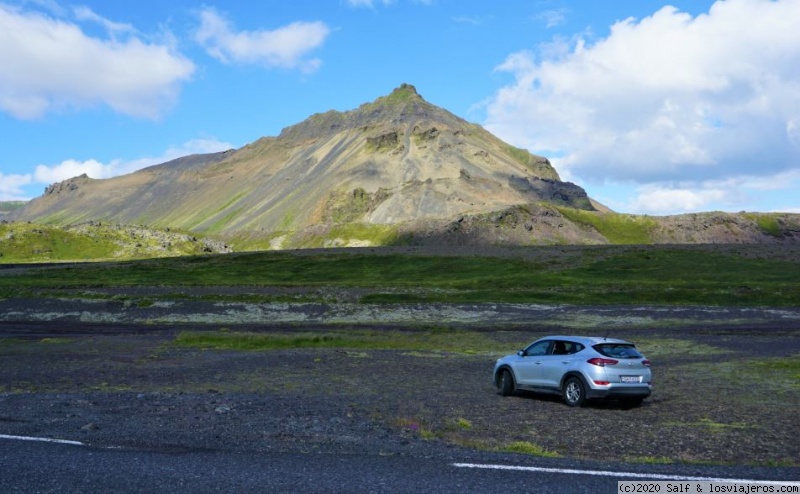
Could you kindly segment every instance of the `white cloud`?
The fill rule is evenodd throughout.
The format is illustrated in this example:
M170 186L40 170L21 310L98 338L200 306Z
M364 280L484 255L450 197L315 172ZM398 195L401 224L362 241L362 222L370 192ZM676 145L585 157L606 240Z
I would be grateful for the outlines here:
M369 8L374 9L378 5L389 6L397 3L397 0L346 0L346 4L351 7L358 8ZM429 6L434 4L437 0L411 0L412 3L424 5Z
M224 63L260 64L265 66L300 70L304 72L313 72L322 64L318 58L307 58L308 53L321 46L331 31L324 22L297 22L272 30L244 31L234 31L229 21L212 8L206 8L200 12L201 24L195 38L198 43L204 47L211 56Z
M635 211L640 213L660 215L713 210L734 212L744 210L795 212L800 208L797 204L797 191L800 186L800 168L775 174L765 175L740 175L708 180L657 182L634 185L629 184L625 192L628 198L621 200L606 196L599 201L614 209L622 211ZM761 204L761 209L756 208Z
M532 17L537 21L544 22L547 29L564 24L566 21L566 16L569 11L565 8L560 8L558 9L553 9L540 12Z
M643 20L628 18L613 25L607 38L592 39L585 35L570 41L558 39L533 51L512 53L496 70L513 74L515 80L488 99L486 126L501 137L542 154L558 157L559 169L565 176L597 183L625 183L653 184L639 195L653 198L653 204L667 204L670 198L690 209L720 199L718 192L707 190L701 184L743 176L774 176L800 168L800 30L795 25L800 16L800 3L796 0L718 0L707 13L694 17L667 6ZM670 184L678 182L695 184L674 192ZM644 199L634 205L643 209ZM735 201L739 194L727 193Z
M642 213L657 214L670 214L709 209L712 204L725 203L731 200L729 190L710 186L706 188L673 188L656 185L646 185L637 189L637 194L628 207Z
M73 12L76 18L80 21L87 21L96 23L100 25L112 34L135 32L135 30L130 24L117 23L112 21L97 14L89 8L85 6L73 7Z
M0 110L22 119L35 119L50 111L66 108L77 109L99 105L105 105L120 113L136 117L157 118L177 99L181 83L190 78L195 68L193 63L176 52L167 44L148 43L132 36L124 40L98 38L87 35L78 24L39 12L14 8L0 3ZM77 19L101 24L115 35L132 31L130 26L110 22L88 9L76 9Z
M25 193L24 187L30 185L32 182L32 176L29 174L16 174L6 175L0 172L0 201L27 200L28 198Z
M455 16L451 18L453 22L461 24L465 24L478 25L482 24L483 20L479 17L467 16Z
M52 166L38 165L33 175L34 182L47 184L64 180L85 173L93 178L106 178L111 176L115 167L114 164L105 165L93 159L82 161L68 159L57 165Z
M354 7L361 7L374 8L375 4L377 3L385 5L391 5L395 0L346 0L347 5Z
M22 197L22 191L21 186L35 184L50 185L85 173L90 177L96 179L105 179L134 172L143 168L167 162L187 155L219 152L234 148L232 144L214 139L196 139L185 142L181 145L171 147L159 156L153 157L144 157L132 160L116 159L106 163L94 159L82 160L68 159L54 165L37 165L33 174L5 177L0 173L0 197Z

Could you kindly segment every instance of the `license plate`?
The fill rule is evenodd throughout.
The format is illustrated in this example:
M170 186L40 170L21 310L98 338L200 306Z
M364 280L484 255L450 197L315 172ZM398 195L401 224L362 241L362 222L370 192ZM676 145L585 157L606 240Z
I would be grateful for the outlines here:
M633 382L637 383L641 382L641 376L621 376L621 382L626 383L633 383Z

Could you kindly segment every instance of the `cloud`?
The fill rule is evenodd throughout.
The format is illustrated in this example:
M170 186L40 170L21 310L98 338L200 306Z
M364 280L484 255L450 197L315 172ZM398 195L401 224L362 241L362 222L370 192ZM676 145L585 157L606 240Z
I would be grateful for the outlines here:
M131 35L123 40L116 39L116 35L132 32L131 26L111 22L85 8L75 10L78 20L99 23L114 34L110 40L87 35L78 24L40 12L15 8L0 3L0 109L19 119L36 119L51 111L67 108L78 109L100 105L105 105L117 112L130 116L156 119L174 103L180 91L181 83L189 80L195 69L194 64L166 44L149 43Z
M30 185L32 182L32 176L29 174L18 174L6 175L0 172L0 201L27 200L28 198L25 193L24 187Z
M356 8L369 8L374 9L378 5L388 6L397 3L397 0L346 0L346 4L351 7ZM429 6L434 4L437 0L411 0L412 3L424 5Z
M346 0L347 5L351 7L357 7L355 8L361 7L374 8L376 3L383 4L384 6L391 5L395 0Z
M113 34L122 33L128 33L135 32L135 29L129 24L118 23L114 22L95 13L89 8L85 6L73 7L73 12L77 20L97 23L109 32Z
M800 208L797 203L797 191L800 187L800 169L794 169L783 172L766 175L746 175L732 176L709 180L693 180L647 183L636 185L626 184L627 199L623 200L607 196L598 198L600 202L616 210L658 215L710 210L729 211L754 210L784 212L797 212ZM599 193L609 193L604 188ZM610 189L621 187L616 185Z
M653 203L676 202L688 210L703 204L701 197L717 199L719 194L701 185L734 177L774 177L800 168L800 33L794 21L800 17L800 2L793 0L729 0L715 2L707 13L694 17L668 6L641 20L630 18L614 23L608 36L596 40L584 35L572 40L557 39L534 50L511 54L496 70L514 75L514 80L486 101L486 127L501 137L545 155L559 158L553 161L566 176L597 183L635 183L653 188L642 189L642 195L659 199ZM672 183L695 184L675 191ZM734 202L745 194L727 193ZM743 187L745 182L735 182L732 186Z
M229 21L212 8L206 8L200 12L201 25L195 36L196 41L205 48L209 55L224 63L257 64L266 66L300 70L307 73L315 71L322 64L318 58L307 58L308 53L322 46L331 31L324 22L295 22L273 30L243 31L234 31Z
M556 27L565 23L566 21L566 16L569 12L569 10L565 8L561 8L557 9L553 9L540 12L533 17L534 20L544 22L546 28Z
M490 18L489 16L470 16L463 15L459 16L450 17L452 21L459 24L480 25Z
M682 211L695 211L713 209L712 204L732 202L735 198L731 197L731 189L722 188L711 184L701 185L696 187L676 188L653 184L643 186L637 189L637 194L631 203L626 206L642 213L657 214L669 214L677 210Z
M38 165L32 174L4 176L0 173L0 200L10 200L30 197L24 195L23 186L35 184L41 184L45 186L71 178L85 173L90 177L96 179L104 179L135 172L140 169L170 161L187 155L220 152L234 148L232 144L214 139L196 139L169 148L159 156L151 157L144 157L132 160L116 159L106 163L93 159L82 160L68 159L53 165Z

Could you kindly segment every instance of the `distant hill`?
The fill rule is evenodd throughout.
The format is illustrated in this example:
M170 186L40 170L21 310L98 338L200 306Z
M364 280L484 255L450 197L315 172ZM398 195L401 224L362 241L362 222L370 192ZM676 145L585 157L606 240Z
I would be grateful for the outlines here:
M216 240L201 238L190 234L167 230L155 230L142 227L110 225L93 223L64 227L26 223L0 222L0 263L76 261L91 260L122 260L142 258L165 257L230 252L230 247Z
M14 211L21 209L26 205L27 205L27 201L0 201L0 220L3 220L5 216L9 214Z
M424 100L411 85L404 84L388 95L348 112L328 111L283 130L279 136L262 138L237 150L186 157L111 179L95 180L84 175L51 185L42 196L6 216L12 220L64 226L89 222L179 229L221 239L238 249L389 245L396 244L499 245L642 243L769 243L800 240L800 215L729 215L718 213L661 218L618 215L593 202L579 185L562 181L548 160L503 142L488 131Z

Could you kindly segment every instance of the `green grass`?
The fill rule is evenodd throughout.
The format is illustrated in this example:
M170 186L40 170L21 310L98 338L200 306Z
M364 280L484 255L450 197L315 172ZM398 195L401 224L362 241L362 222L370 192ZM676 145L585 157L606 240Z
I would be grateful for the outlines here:
M784 382L790 387L793 383L795 389L800 390L800 355L796 355L791 358L784 359L780 358L761 359L748 361L745 366L747 371L762 377L766 382Z
M316 248L334 246L348 246L356 243L362 246L384 245L388 245L396 243L400 237L395 226L389 225L374 225L362 223L348 223L333 226L327 234L323 235L305 238L298 241L292 241L293 246L299 248Z
M558 453L549 451L540 446L527 441L515 441L500 449L505 452L520 453L539 457L556 458L562 456Z
M310 332L286 333L218 332L183 331L177 336L174 342L175 346L218 350L257 351L309 348L330 348L360 350L401 350L447 352L473 354L504 350L506 346L489 339L486 335L476 332L440 330L415 331L417 332L385 330L379 331L351 330L327 331L323 334Z
M664 457L656 457L652 456L634 457L628 456L623 458L626 462L635 463L645 464L650 465L667 465L671 464L676 463L675 459Z
M747 213L743 215L752 221L754 221L763 232L772 236L779 238L783 236L783 230L778 222L775 214L767 214Z
M201 254L204 246L201 242L189 240L195 236L173 231L160 231L137 227L120 227L115 225L97 224L86 224L67 227L25 223L0 223L0 263L20 263L66 261L87 261L146 258Z
M664 425L672 427L679 427L702 428L706 429L710 434L718 434L727 430L746 429L756 428L756 426L739 422L733 423L723 423L717 422L708 418L703 418L695 422L666 422Z
M698 376L702 379L715 381L728 384L734 388L728 392L732 401L747 403L757 403L768 395L770 400L779 395L789 403L796 403L800 395L800 354L785 358L774 357L770 358L739 359L734 361L719 361L711 365L707 363L698 363L681 366L681 375Z
M658 359L663 360L673 357L702 356L723 355L731 351L689 340L676 339L670 338L639 338L636 342L637 348L650 359Z
M800 265L796 262L735 256L702 249L654 247L646 249L586 249L583 259L566 265L541 263L517 259L449 257L399 255L339 254L297 255L284 252L269 252L156 259L111 263L32 269L0 277L0 296L16 294L25 289L84 288L111 286L228 286L345 287L361 287L371 292L360 300L371 303L459 302L566 303L583 305L632 304L716 305L725 306L797 306L800 295Z
M656 221L645 216L639 216L620 214L612 214L561 207L557 207L560 213L573 222L583 225L587 225L592 227L614 244L622 245L643 244L650 244L652 240L650 233L658 224Z

